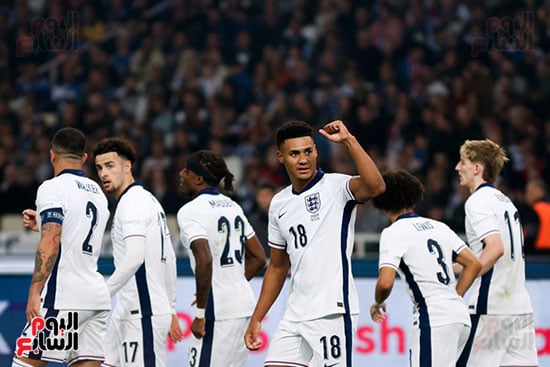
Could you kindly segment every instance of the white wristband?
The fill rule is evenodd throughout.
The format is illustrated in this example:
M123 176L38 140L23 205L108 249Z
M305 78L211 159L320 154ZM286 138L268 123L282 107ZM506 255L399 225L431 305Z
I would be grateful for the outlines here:
M205 318L205 308L196 308L195 318L197 318L201 319Z

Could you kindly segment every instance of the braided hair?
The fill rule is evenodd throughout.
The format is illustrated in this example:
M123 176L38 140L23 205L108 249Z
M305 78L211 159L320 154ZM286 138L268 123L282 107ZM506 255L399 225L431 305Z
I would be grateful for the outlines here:
M229 171L225 162L222 156L209 150L200 150L190 155L187 161L187 168L200 176L202 176L206 183L212 186L218 186L222 178L224 183L223 189L227 192L233 192L233 187L234 175Z

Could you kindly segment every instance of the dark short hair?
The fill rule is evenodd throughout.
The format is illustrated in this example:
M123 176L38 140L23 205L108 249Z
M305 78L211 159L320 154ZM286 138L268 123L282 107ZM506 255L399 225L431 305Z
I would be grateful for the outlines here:
M83 157L86 151L86 138L83 133L79 130L75 128L70 127L66 127L58 130L54 136L52 140L52 150L58 154L64 156L71 158L79 159Z
M280 147L285 141L289 139L308 136L313 138L313 128L307 123L303 121L296 120L285 123L278 128L275 133L276 137L276 141L277 147Z
M402 169L394 171L385 171L382 175L386 185L386 189L385 192L373 198L372 201L374 207L380 210L394 213L404 209L413 208L422 200L425 190L423 185L418 178L407 171Z
M224 190L228 192L233 191L233 187L234 175L229 171L225 162L222 156L210 150L200 150L193 153L189 156L185 167L203 178L205 182L212 186L218 186L221 180L224 179Z
M133 163L136 158L136 153L131 143L125 139L114 137L110 138L106 138L97 143L92 152L93 156L95 157L98 155L114 152Z

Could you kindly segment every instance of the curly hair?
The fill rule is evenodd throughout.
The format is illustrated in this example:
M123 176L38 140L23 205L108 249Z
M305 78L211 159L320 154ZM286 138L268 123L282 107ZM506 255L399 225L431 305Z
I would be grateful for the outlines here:
M95 156L107 153L114 152L133 163L136 158L136 153L131 143L126 140L119 138L114 137L112 138L106 138L97 143L92 152L93 156Z
M423 198L425 190L423 185L418 178L403 169L401 169L394 171L385 171L382 175L386 185L386 191L372 199L373 206L378 209L387 212L395 213L404 209L413 209Z

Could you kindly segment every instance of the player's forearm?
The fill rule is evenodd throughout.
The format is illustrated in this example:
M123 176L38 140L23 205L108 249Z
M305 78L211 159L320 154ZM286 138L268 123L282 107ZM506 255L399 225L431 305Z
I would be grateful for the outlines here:
M265 265L265 260L261 261L263 260L257 258L253 258L249 260L248 259L246 260L245 271L245 276L247 280L249 280L261 270Z
M482 252L479 258L482 264L482 268L479 274L481 276L490 270L498 260L504 253L503 245L499 234L491 234L482 241L485 243L485 247Z
M456 286L456 290L459 295L463 296L472 284L479 274L482 267L482 263L478 259L472 251L466 248L460 252L456 258L457 263L462 267Z
M122 261L119 261L114 272L107 281L107 285L109 290L110 296L113 297L135 274L144 262L145 242L145 238L140 236L128 237L124 242L126 247L126 252Z
M246 241L245 262L245 276L248 281L256 274L265 266L266 262L266 257L265 252L257 237L253 236Z
M261 322L277 298L281 291L288 273L288 267L277 267L269 265L263 279L262 287L258 301L251 319L253 321Z
M368 199L379 195L385 191L385 183L375 163L362 147L354 136L351 136L343 142L348 150L354 162L360 177L363 182L363 186L355 191L356 199L361 202L365 201Z
M58 255L58 251L53 253L45 253L45 251L39 247L37 250L35 260L35 266L29 290L29 294L40 294L44 286L46 281L50 275Z
M481 267L477 267L473 265L471 266L465 266L462 271L457 281L456 290L457 294L458 294L462 297L473 283L479 273Z
M196 294L196 306L199 308L206 308L208 300L208 296L210 292L212 279L212 260L196 263L195 270Z
M167 268L165 274L166 279L165 280L167 291L167 295L168 295L171 306L174 313L176 312L176 303L177 289L176 285L177 277L177 270L175 254L171 251L169 251L167 256L166 263Z
M391 293L392 287L387 287L381 286L378 282L375 289L375 302L379 304L381 304L388 298Z
M55 265L59 252L61 229L61 225L54 223L47 223L42 226L41 238L38 245L35 258L35 265L29 291L29 294L39 294Z

